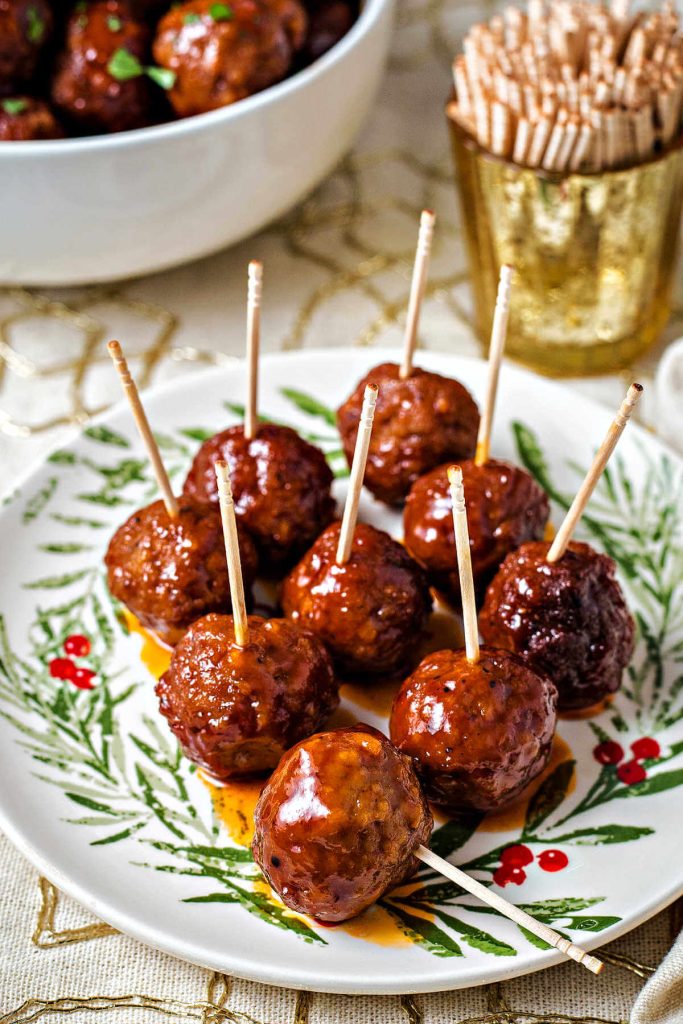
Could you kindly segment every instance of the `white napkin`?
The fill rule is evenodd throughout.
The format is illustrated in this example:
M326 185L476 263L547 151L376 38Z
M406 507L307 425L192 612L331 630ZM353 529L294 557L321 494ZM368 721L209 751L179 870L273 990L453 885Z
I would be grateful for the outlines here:
M656 972L645 985L638 997L632 1011L631 1024L683 1024L683 934L682 932Z

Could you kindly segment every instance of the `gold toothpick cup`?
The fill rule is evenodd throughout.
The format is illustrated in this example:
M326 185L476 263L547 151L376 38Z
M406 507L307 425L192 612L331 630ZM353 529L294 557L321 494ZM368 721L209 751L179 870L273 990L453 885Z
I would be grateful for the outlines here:
M630 386L626 396L601 445L554 539L546 557L547 561L552 563L562 558L595 487L609 460L643 391L642 385L635 383Z
M413 359L417 338L418 327L422 303L425 291L435 222L435 214L430 210L423 210L421 216L416 253L411 284L405 331L403 359L400 370L401 380L409 377L412 371Z
M509 265L505 264L501 266L489 348L487 390L482 417L479 426L475 458L475 464L480 467L488 461L490 454L490 439L497 392L500 368L506 339L509 316L509 306L513 268Z
M363 402L350 476L349 487L342 520L336 556L336 563L343 566L350 557L357 518L359 503L365 472L378 392L378 387L374 384L368 384L365 389Z
M520 908L509 902L495 892L422 845L416 851L416 856L424 863L448 878L493 909L582 965L596 975L602 971L604 964L597 958L562 936L547 925L537 920Z
M466 656L469 663L477 663L480 655L477 612L473 576L462 472L459 466L452 466L447 470L450 489L461 596Z
M163 464L158 446L152 432L139 396L137 387L130 373L128 365L119 342L113 339L107 346L125 394L129 402L138 431L147 451L168 515L172 518L177 518L179 511L178 503L173 493L168 475Z
M247 399L245 408L244 429L244 436L248 439L252 439L255 435L257 430L258 386L258 374L260 339L260 312L262 289L262 278L263 270L261 261L251 260L248 266L247 330L246 353L248 378Z
M236 643L241 649L248 644L249 638L248 622L239 547L236 518L228 465L223 461L218 461L215 465L215 470L225 545Z

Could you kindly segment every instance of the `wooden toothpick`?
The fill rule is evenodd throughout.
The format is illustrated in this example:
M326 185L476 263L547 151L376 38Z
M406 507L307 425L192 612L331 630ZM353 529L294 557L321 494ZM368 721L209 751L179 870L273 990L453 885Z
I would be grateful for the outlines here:
M138 431L145 446L159 487L161 491L166 509L171 518L177 518L179 511L178 503L173 493L168 475L162 461L158 446L152 432L141 402L136 385L131 375L119 342L113 339L108 344L108 350L118 374L125 394L129 402Z
M400 373L401 380L409 377L412 371L413 357L417 339L417 332L422 302L425 290L435 221L435 214L430 210L423 210L421 215L417 246L410 291L404 342L404 353Z
M488 461L490 454L490 438L498 384L500 367L506 338L509 315L509 303L513 270L510 265L505 264L500 267L499 280L492 327L488 360L488 373L487 392L479 428L475 458L475 464L480 467Z
M476 663L480 655L477 614L465 500L462 471L457 465L448 468L448 477L450 488L460 586L467 662Z
M368 384L365 389L362 408L350 476L349 489L345 505L336 556L336 563L343 566L350 557L357 518L360 497L365 471L378 391L377 384Z
M249 638L248 622L240 557L236 518L228 465L223 461L218 461L215 465L215 469L226 553L234 624L235 640L238 646L242 648L248 644Z
M625 398L602 443L555 537L546 557L547 562L554 562L562 558L595 487L624 430L634 408L641 396L643 389L642 385L635 383L630 386Z
M603 970L604 964L600 960L533 917L443 858L422 845L416 850L416 856L424 863L445 876L492 908L582 965L596 975Z
M261 261L251 260L248 266L247 330L246 354L247 362L248 383L247 398L245 409L244 434L247 439L253 438L257 432L258 412L258 372L260 341L260 310L262 290L262 276L263 270Z

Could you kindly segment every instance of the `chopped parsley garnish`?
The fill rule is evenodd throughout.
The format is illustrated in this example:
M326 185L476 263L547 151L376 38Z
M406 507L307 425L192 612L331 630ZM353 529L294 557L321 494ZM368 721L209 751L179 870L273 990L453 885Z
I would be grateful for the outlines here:
M16 116L28 108L28 101L20 97L19 99L6 99L1 101L2 109L8 114L12 116Z
M234 13L232 8L225 3L217 2L218 3L213 3L209 9L209 13L212 19L217 22L232 20Z
M120 81L127 81L145 75L165 90L172 89L176 79L176 73L172 70L155 66L143 66L137 57L124 48L118 48L107 63L107 70L111 76Z
M122 23L121 19L114 15L109 15L106 20L107 26L111 32L117 33L121 31L122 27Z
M197 23L201 21L199 14L192 12L185 14L183 21L184 24L190 24Z
M36 44L42 41L45 31L45 23L34 6L27 8L27 37L30 42Z
M75 4L74 11L78 13L84 13L87 9L87 5L86 0L78 0L78 3Z

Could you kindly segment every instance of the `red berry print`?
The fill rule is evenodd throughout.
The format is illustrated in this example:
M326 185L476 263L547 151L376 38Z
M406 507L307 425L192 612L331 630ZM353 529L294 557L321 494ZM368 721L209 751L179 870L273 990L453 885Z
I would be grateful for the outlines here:
M619 763L624 756L624 751L620 744L614 741L604 741L597 745L593 750L594 759L603 765L615 765Z
M540 868L547 872L554 872L562 870L568 865L569 861L568 857L563 851L556 849L551 849L542 852L538 857L538 863Z
M654 739L649 737L645 737L634 741L631 745L631 750L635 759L637 760L656 759L660 757L661 750L659 743Z
M76 657L85 657L90 653L91 645L89 638L80 634L72 634L64 641L64 649L67 654Z
M83 667L75 667L70 680L78 689L88 690L95 688L92 679L95 677L96 673L90 669Z
M77 667L72 660L68 658L55 658L50 661L48 666L50 675L54 678L62 680L68 680L72 679Z
M637 760L631 760L620 765L617 769L617 776L622 783L629 786L641 782L646 779L647 775L645 768Z
M502 864L493 874L493 880L498 886L503 887L510 883L520 885L526 880L526 874L523 868L506 864Z
M512 867L523 867L533 862L534 857L532 851L526 846L522 844L518 844L507 847L501 854L501 864Z

